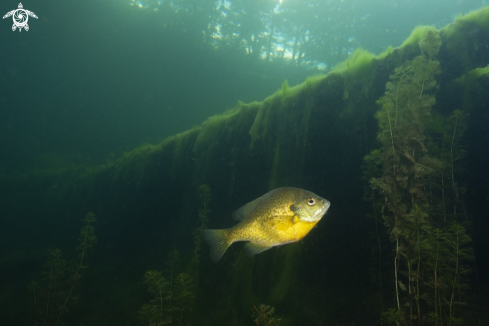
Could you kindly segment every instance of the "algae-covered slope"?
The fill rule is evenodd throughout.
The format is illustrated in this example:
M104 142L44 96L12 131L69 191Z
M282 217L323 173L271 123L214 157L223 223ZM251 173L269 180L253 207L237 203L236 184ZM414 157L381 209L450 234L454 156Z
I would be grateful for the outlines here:
M10 273L15 273L16 280L1 294L2 310L17 311L21 317L31 298L16 294L12 304L7 298L32 280L42 264L42 255L33 248L60 248L69 250L76 228L72 225L90 210L97 215L96 235L99 240L90 262L90 267L80 293L80 305L72 312L74 320L93 325L137 321L137 312L146 301L142 277L147 270L164 269L163 258L170 249L178 248L199 284L193 308L194 324L252 323L250 307L264 303L271 304L285 317L284 324L362 324L377 321L381 294L372 282L371 267L372 224L364 217L369 205L362 200L365 184L361 171L362 159L370 150L377 147L376 101L384 95L386 84L396 68L420 54L419 43L425 30L432 27L419 27L403 45L377 56L360 51L326 75L308 78L303 84L291 87L285 82L279 91L260 102L238 103L235 108L205 121L201 126L168 138L156 145L144 145L102 166L48 171L30 171L2 176L0 190L5 219L0 235L3 268L0 277L11 280ZM214 228L232 227L231 212L276 187L289 186L305 188L331 201L331 209L309 236L299 243L273 249L251 259L245 256L239 244L232 246L219 264L213 264L207 256L208 248L204 244L198 263L192 262L193 242L192 232L199 227L198 212L198 186L205 183L212 190L208 226ZM487 74L469 72L489 65L489 7L460 18L440 32L442 44L438 57L442 72L433 91L438 104L433 108L442 114L461 107L468 111L479 104L468 101L445 101L450 96L464 97L470 91L484 92L478 84ZM472 87L466 89L463 82L470 80Z

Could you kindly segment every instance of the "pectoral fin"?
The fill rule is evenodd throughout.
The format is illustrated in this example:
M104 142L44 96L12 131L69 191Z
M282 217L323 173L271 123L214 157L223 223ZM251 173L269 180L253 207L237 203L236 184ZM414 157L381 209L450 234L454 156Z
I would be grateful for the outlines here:
M271 246L261 245L256 243L250 242L249 242L244 245L244 248L248 256L250 257L254 255L258 254L271 248L273 248Z

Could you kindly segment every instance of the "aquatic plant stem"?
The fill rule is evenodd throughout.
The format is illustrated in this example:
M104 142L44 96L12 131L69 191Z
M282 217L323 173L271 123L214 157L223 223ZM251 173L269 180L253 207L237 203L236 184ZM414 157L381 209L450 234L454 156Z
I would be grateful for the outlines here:
M79 273L83 265L82 265L85 257L86 247L86 245L88 241L90 220L91 219L87 218L86 231L84 235L83 242L82 240L81 245L82 251L80 257L80 261L74 273L71 278L72 282L72 284L67 296L64 302L61 306L60 309L55 325L57 325L61 316L63 311L64 311L73 291L75 287L75 283L79 278L80 277Z
M402 82L402 79L406 76L407 72L405 72L401 77L398 84L397 83L396 96L396 111L395 122L395 126L397 126L398 108L399 88ZM391 133L392 135L392 132Z
M170 272L170 292L171 290L173 294L173 275L176 258L176 255L174 254L170 257L172 257L172 260ZM168 301L168 309L171 309L171 303L172 299L170 296L170 299Z
M447 219L446 215L445 198L445 194L444 181L443 170L441 173L441 183L442 197L443 209L444 221L446 224Z
M451 171L452 185L454 193L454 218L456 215L456 210L457 192L456 187L454 179L454 168L453 149L454 141L456 133L458 122L458 115L457 113L456 117L453 135L452 134L451 150L450 148L451 156Z
M412 271L412 266L407 256L405 256L405 257L407 261L408 271L408 291L410 298L412 295L411 279ZM410 310L410 319L411 325L413 322L413 306L411 305L409 306Z
M452 320L453 314L453 303L454 299L455 287L457 283L459 271L459 263L460 243L459 235L460 233L460 229L458 225L457 225L455 229L456 231L456 243L455 241L456 246L455 250L456 254L456 262L455 273L454 278L452 284L452 292L450 302L449 312L450 320Z
M389 110L387 110L389 125L390 133L391 137L391 141L393 153L393 157L394 156L395 150L394 145L393 134L391 121L390 114ZM394 171L394 163L393 165L393 173Z
M182 274L178 275L180 276L182 285L182 297L183 295L183 294L187 293L186 290L185 286L185 282ZM184 307L183 303L182 302L182 307L180 315L179 324L181 326L182 324L183 316L185 308Z
M53 260L50 265L50 279L48 289L47 299L46 308L46 312L44 320L42 326L43 326L46 324L48 317L50 305L50 298L52 286L53 276L53 266L54 260Z
M429 72L423 80L422 82L420 94L419 98L421 99L423 94L425 81L428 79L431 74L431 72ZM431 62L431 57L428 64L428 67L430 62Z
M396 294L397 306L399 312L400 310L399 291L398 288L398 266L399 248L399 239L400 238L396 237L396 254L394 262L395 264L395 284Z
M420 292L419 283L420 275L421 255L420 234L420 226L418 226L417 233L417 243L418 249L417 247L418 255L417 271L416 280L416 296L415 296L417 308L418 321L422 320L421 319L420 302Z
M197 233L194 237L194 240L196 237L194 253L194 258L197 263L199 259L198 254L199 256L200 247L202 239L202 233L205 227L208 220L208 214L211 212L208 209L209 202L211 201L211 197L210 188L205 184L201 184L198 189L199 196L199 200L203 208L199 209L199 218L201 221L201 226L197 229Z
M438 320L441 315L441 308L440 311L440 316L438 313L438 307L441 305L438 305L438 269L437 271L438 265L439 245L439 234L440 230L435 230L436 234L436 253L435 257L434 274L434 298L435 318L435 326L439 325L438 324Z
M197 256L202 238L202 232L204 228L204 224L206 220L207 204L207 199L204 199L203 206L203 215L201 219L202 220L200 230L198 237L197 244L195 250L195 256ZM205 196L205 194L203 195ZM205 198L207 197L203 197Z
M374 213L375 224L376 234L379 251L379 280L380 300L380 304L382 310L383 308L383 296L382 275L382 250L378 228L377 213L375 205L375 197L374 190L375 189L371 188L372 196L372 201Z
M418 320L421 320L421 316L420 301L420 291L419 284L420 274L421 256L419 252L418 262L417 281L417 289L416 300L417 306Z
M154 284L158 285L159 303L160 301L159 308L159 321L158 325L162 325L163 319L163 295L162 286L160 286L160 282L162 281L156 278L155 277L153 273L149 273L148 275L151 280L153 283Z

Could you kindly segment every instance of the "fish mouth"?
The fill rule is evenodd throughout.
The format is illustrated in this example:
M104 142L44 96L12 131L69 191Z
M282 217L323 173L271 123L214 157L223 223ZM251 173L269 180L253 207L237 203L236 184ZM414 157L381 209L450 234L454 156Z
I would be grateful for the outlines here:
M323 198L322 204L323 202L322 208L318 208L311 217L307 218L302 218L303 221L308 222L316 222L320 220L325 214L329 208L330 208L331 204L328 200L324 199Z
M331 204L328 200L324 199L324 207L321 212L317 215L320 218L318 219L322 218L322 215L323 217L329 208L330 208Z

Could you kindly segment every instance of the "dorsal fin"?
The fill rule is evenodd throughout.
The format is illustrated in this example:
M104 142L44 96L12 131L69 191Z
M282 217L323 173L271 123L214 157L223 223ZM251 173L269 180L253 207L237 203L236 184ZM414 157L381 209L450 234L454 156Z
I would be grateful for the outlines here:
M237 221L241 221L245 219L249 214L249 213L255 209L258 205L268 194L268 193L248 203L236 210L232 213L232 218Z

